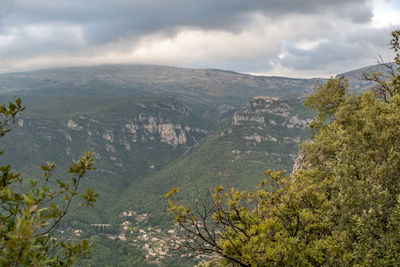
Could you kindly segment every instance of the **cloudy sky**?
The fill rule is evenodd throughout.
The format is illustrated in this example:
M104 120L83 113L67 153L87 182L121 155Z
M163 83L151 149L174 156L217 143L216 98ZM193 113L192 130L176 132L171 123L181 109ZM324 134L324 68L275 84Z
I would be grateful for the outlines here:
M386 60L391 60L392 54L389 48L390 32L400 26L400 0L0 0L0 72L20 71L65 66L130 63L156 64L197 68L218 68L248 73L297 77L323 77L372 64L381 56Z

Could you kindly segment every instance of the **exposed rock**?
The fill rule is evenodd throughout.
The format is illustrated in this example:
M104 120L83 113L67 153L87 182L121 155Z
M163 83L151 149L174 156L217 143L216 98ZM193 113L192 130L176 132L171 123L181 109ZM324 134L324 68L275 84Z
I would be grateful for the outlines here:
M125 124L125 128L129 130L130 133L135 134L139 128L139 126L132 122L130 123Z
M233 119L233 126L242 125L249 122L255 122L265 127L265 115L272 114L276 116L285 117L285 118L290 114L291 108L287 103L280 101L280 99L275 97L257 96L252 99L244 108L234 114ZM276 125L277 124L275 120L269 123Z
M233 117L233 125L238 126L236 125L241 125L244 123L250 122L250 121L258 123L264 125L264 117L260 116L248 116L242 115L239 113L235 113Z
M160 141L171 145L176 146L179 144L186 144L187 140L185 133L185 132L179 124L177 125L171 124L173 123L170 123L166 124L160 124L158 127L158 131L162 140ZM177 135L177 131L179 131L179 135Z
M305 168L306 157L304 153L300 152L300 153L295 161L295 163L292 170L291 176L292 176L296 175L298 171Z
M257 141L255 142L260 143L262 141L266 141L277 142L277 138L274 137L269 135L263 136L257 135L259 134L255 134L251 136L244 136L245 141L246 140L253 141Z
M115 153L116 152L115 148L109 144L106 144L106 148L105 146L107 152L110 152Z
M277 101L280 99L277 97L261 96L256 96L252 99L256 101L255 102L254 101L253 106L256 106L257 100L262 100L266 103L274 103L272 102Z
M178 143L181 144L185 144L187 143L187 139L184 131L182 130L181 130L179 135L178 138Z
M106 133L105 133L101 136L108 141L112 143L113 143L114 139L114 137L113 130L111 129L106 129Z
M175 124L167 120L163 120L160 116L146 116L142 114L139 114L138 118L134 120L139 123L130 122L124 124L125 129L127 129L129 133L133 135L130 138L133 142L137 142L138 138L142 141L151 140L155 140L159 137L161 142L169 144L175 147L178 145L182 145L187 144L188 140L188 132L207 133L207 131L199 128L192 128L188 125L182 126L179 124ZM193 136L191 140L195 140ZM125 143L125 147L127 147Z
M64 135L66 139L70 142L72 142L72 138L69 134L65 132Z
M147 130L150 134L155 134L157 131L157 121L153 116L149 116L147 120L148 124L143 125L143 128Z
M291 116L286 124L286 127L291 128L300 128L304 129L307 128L312 121L312 119L310 118L305 120L301 119L296 115L292 116Z
M126 150L130 151L131 147L129 143L127 142L126 141L124 145Z
M66 127L76 131L78 131L82 129L82 126L79 126L78 123L72 120L68 120L67 125L66 123Z

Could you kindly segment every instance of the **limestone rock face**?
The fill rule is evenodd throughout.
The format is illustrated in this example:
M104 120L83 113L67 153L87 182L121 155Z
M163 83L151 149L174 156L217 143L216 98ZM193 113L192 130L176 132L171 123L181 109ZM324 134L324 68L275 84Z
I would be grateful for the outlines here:
M264 117L260 116L255 116L247 115L249 116L243 115L241 115L237 113L235 113L233 117L233 125L241 125L244 123L251 122L255 122L259 124L264 125Z
M257 141L255 142L260 143L262 141L266 141L277 142L277 138L274 137L269 135L263 136L257 135L259 134L253 134L255 135L248 136L244 136L244 139L252 141L251 140Z
M159 168L196 146L208 133L212 127L201 121L201 116L186 108L181 102L168 98L145 98L133 98L126 101L119 98L111 100L116 102L111 105L107 99L103 113L89 112L85 110L74 110L70 113L66 112L60 112L61 116L54 118L52 112L38 117L33 114L22 114L15 120L17 127L12 130L16 132L9 138L8 149L16 146L22 152L27 146L32 150L44 147L38 151L45 153L56 150L61 162L69 164L72 158L79 158L83 150L91 151L103 167L98 171L110 174L124 172L129 169L120 167L129 165L130 170L134 170L141 175L147 174ZM126 179L131 173L124 175L120 179ZM68 103L75 104L72 100L64 100ZM147 170L143 170L143 166L150 166Z
M68 133L64 133L65 138L70 142L72 142L72 138Z
M113 129L106 129L106 132L103 134L103 138L108 141L112 143L113 143L114 139L114 136Z
M147 124L143 125L143 128L147 130L150 134L153 134L157 132L157 124L156 120L153 116L149 116L147 119Z
M265 153L265 155L276 162L294 162L297 156L298 146L302 141L307 139L308 135L308 127L312 120L312 115L307 116L306 107L298 105L291 99L263 96L256 96L247 105L233 115L231 128L220 133L221 136L228 135L233 135L240 138L246 146L241 149L237 155L245 155L245 151L255 154L259 153Z
M205 134L207 131L197 128L193 128L187 125L184 126L178 123L173 123L168 120L161 117L149 116L147 117L141 114L140 114L137 120L132 122L126 123L124 126L125 130L131 137L130 139L135 143L139 138L141 141L152 140L157 140L163 143L171 145L175 147L179 145L186 145L188 141L188 136L191 133L201 133ZM125 143L125 147L127 147Z
M312 120L311 118L305 119L306 120L299 118L299 116L298 115L294 115L289 118L288 119L286 122L286 127L289 128L293 128L295 127L304 129L308 127Z
M79 126L78 123L72 120L68 120L66 126L67 128L78 131L82 129L82 126Z
M174 125L171 123L167 123L169 124L160 124L158 128L161 138L161 141L166 143L176 145L179 143L178 138L176 134Z
M292 176L296 175L298 171L305 168L305 164L306 158L304 153L300 153L294 163L291 175Z
M235 113L233 117L233 125L242 125L249 122L254 122L265 126L266 124L281 125L288 128L301 128L306 129L313 119L310 118L302 118L294 112L293 108L289 105L285 99L281 99L276 97L260 96L256 96L241 110Z

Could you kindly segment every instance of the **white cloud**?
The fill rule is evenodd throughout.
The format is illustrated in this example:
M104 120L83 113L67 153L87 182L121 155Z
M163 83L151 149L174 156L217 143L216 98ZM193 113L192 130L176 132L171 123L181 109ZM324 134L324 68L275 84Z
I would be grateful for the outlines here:
M294 2L287 0L257 0L250 2L242 0L198 1L190 1L191 5L186 5L178 0L150 1L145 4L141 1L81 1L71 0L70 2L41 0L33 4L26 0L19 0L7 6L7 11L0 11L0 56L2 62L0 72L62 66L119 63L144 63L191 67L223 68L242 72L305 77L325 76L369 64L374 64L377 56L382 55L387 59L391 58L388 46L390 31L400 26L400 8L394 7L393 2L376 0L331 1L307 0Z
M395 6L392 1L378 0L376 0L374 3L373 15L371 23L372 27L379 28L383 28L392 27L397 25L398 27L400 24L400 7Z

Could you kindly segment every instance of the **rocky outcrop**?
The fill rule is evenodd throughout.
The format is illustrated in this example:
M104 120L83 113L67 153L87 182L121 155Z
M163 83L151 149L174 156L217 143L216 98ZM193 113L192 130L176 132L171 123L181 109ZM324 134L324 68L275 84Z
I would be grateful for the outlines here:
M114 133L113 129L106 129L106 131L102 136L104 139L112 143L113 143L114 139L114 135L113 131Z
M93 152L105 171L125 171L118 168L129 164L131 168L146 174L150 171L142 171L142 166L149 166L148 170L158 169L166 162L177 157L197 144L209 132L201 127L205 124L195 119L194 115L188 113L188 109L178 102L168 99L145 99L141 102L134 99L132 103L122 102L125 106L121 105L121 111L118 106L111 110L105 107L102 114L82 111L75 111L71 113L61 113L65 120L53 119L51 114L36 117L35 114L27 116L23 114L16 119L15 133L9 141L7 148L15 146L22 151L28 146L33 151L39 147L43 147L43 153L51 153L47 151L57 151L59 158L59 162L70 162L70 158L78 158L84 150Z
M259 134L253 134L255 135L248 136L244 136L245 141L246 140L255 141L258 143L260 143L262 141L266 141L277 142L277 138L269 135L263 136L257 135Z
M68 128L76 131L80 131L82 128L82 126L79 126L78 123L72 120L68 120L66 126Z
M235 129L241 129L244 133L242 136L243 139L254 143L271 142L282 144L299 144L304 138L307 129L312 120L311 118L300 115L291 105L288 99L264 96L257 96L252 99L245 107L238 111L233 115L232 124Z
M264 125L265 124L264 119L265 118L261 116L243 115L239 114L241 113L235 113L233 117L233 125L237 126L238 125L242 125L245 123L251 122L255 122L259 124Z
M292 171L291 176L295 176L299 170L305 169L306 165L306 155L304 153L300 152L297 158L294 163Z
M205 134L208 132L199 128L193 128L187 125L183 125L176 123L171 122L167 119L163 119L162 117L149 116L147 117L142 114L141 113L137 119L124 125L126 133L130 135L133 142L150 140L158 140L163 143L171 145L175 147L179 145L186 145L190 137L191 133L200 133Z
M308 128L309 124L313 121L312 120L311 118L303 119L299 118L298 114L293 116L290 116L285 122L287 128L300 128L304 129Z
M176 146L179 144L186 144L187 140L186 136L185 131L179 124L177 125L171 124L173 123L169 123L167 124L160 124L158 127L158 134L159 132L161 138L161 142L163 142L171 145Z
M304 129L308 127L312 120L311 118L302 118L294 112L293 108L289 105L285 99L281 99L276 97L260 96L256 96L242 109L234 114L232 123L236 126L246 124L250 122L254 122L263 126L269 123L273 125L280 125L289 128L300 128Z

